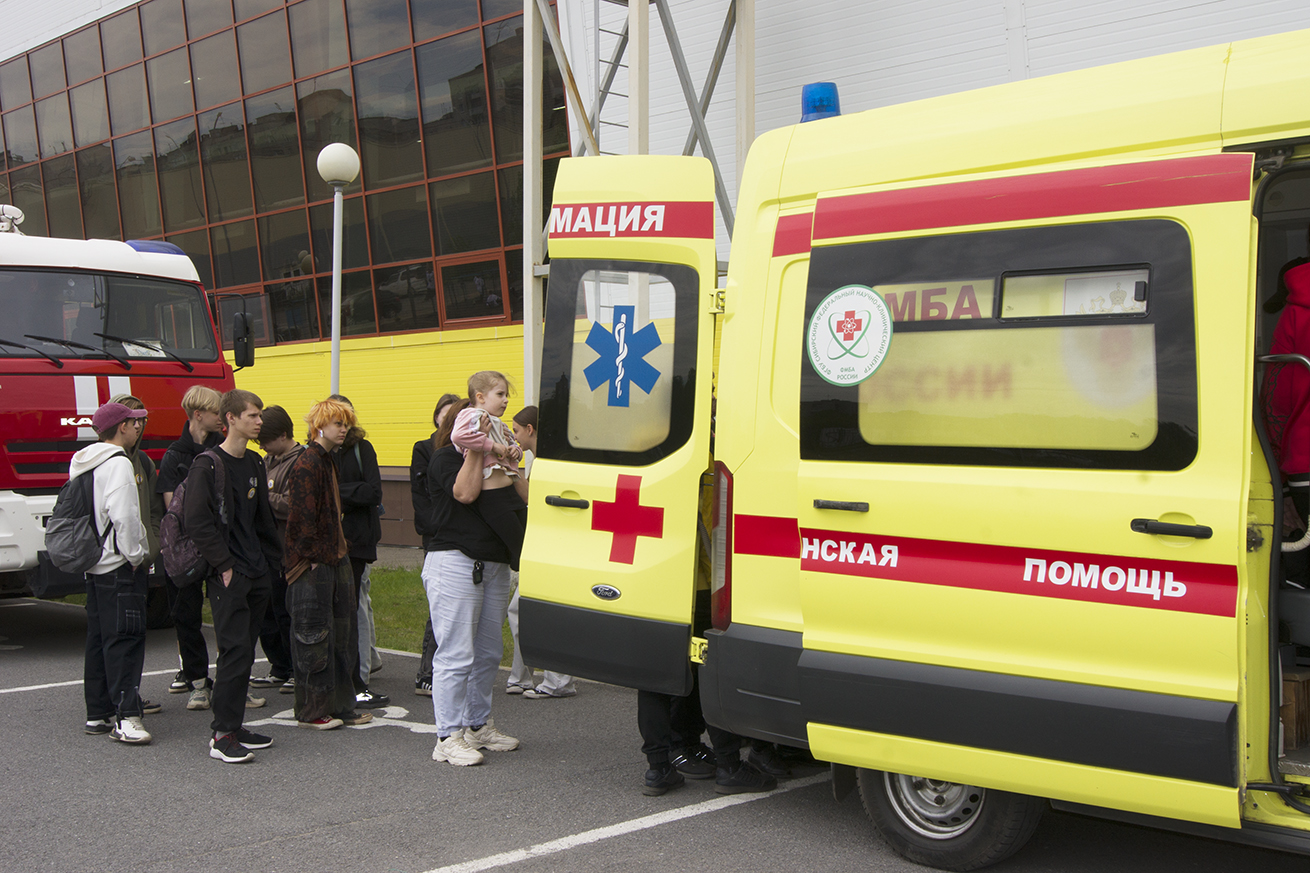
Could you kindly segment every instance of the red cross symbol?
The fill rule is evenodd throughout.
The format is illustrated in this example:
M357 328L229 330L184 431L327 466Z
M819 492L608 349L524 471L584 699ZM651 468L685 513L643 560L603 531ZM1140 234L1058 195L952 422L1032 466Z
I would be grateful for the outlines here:
M664 508L640 505L641 476L618 475L616 487L616 498L614 502L592 501L592 530L614 533L609 558L610 562L630 564L634 563L636 543L639 536L662 538L663 528Z
M847 311L844 315L838 327L838 331L842 333L843 339L847 342L853 341L856 333L860 331L862 327L862 319L856 318L856 311Z

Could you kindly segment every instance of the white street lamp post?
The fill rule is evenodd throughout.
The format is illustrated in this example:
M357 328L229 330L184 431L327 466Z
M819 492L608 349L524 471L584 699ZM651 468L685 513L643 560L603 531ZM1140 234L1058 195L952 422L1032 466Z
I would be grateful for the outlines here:
M343 188L356 178L360 169L360 158L354 149L345 143L332 143L321 149L317 161L317 168L320 175L334 190L332 278L331 367L331 394L340 394L341 271L342 265L343 205Z

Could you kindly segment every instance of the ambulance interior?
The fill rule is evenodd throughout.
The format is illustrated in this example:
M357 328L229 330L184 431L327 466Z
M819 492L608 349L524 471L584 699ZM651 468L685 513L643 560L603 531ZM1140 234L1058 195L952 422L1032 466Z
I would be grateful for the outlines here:
M1267 304L1278 295L1280 273L1287 264L1303 262L1310 254L1310 160L1285 164L1270 174L1259 187L1256 202L1256 214L1259 219L1257 339L1256 347L1262 355L1269 355L1281 310ZM1270 631L1278 635L1278 651L1283 679L1294 678L1298 672L1310 677L1310 548L1299 551L1281 551L1277 613L1279 627ZM1288 739L1285 725L1280 772L1310 778L1310 744ZM1258 413L1268 409L1267 398L1286 368L1302 366L1293 362L1262 362L1257 364ZM1300 539L1306 522L1289 516L1280 527L1275 521L1275 550L1281 546L1280 539L1290 545ZM1291 516L1290 502L1278 499L1278 480L1275 476L1275 500ZM1267 432L1277 433L1281 424L1275 420L1267 420ZM1310 533L1303 540L1310 546ZM1281 680L1274 687L1282 690Z

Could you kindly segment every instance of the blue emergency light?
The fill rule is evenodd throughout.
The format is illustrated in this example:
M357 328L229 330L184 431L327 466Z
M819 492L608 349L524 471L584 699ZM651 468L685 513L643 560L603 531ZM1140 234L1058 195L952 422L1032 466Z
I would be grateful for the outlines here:
M841 114L837 86L834 82L818 82L804 85L802 89L802 123L820 119L838 116Z

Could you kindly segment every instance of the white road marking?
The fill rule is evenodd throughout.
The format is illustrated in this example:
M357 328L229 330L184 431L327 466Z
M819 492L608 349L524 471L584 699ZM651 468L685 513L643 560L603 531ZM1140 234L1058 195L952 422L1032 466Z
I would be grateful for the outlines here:
M374 717L369 723L347 726L348 729L362 730L385 726L397 726L405 728L416 734L434 734L437 730L435 725L408 721L409 710L399 706L388 706L372 710ZM253 721L246 720L245 727L273 725L295 726L294 710L286 709L263 719Z
M80 686L84 684L82 679L19 687L0 689L0 694L5 694L65 687ZM176 674L177 670L173 668L143 672L141 676L145 677ZM212 670L216 669L216 664L210 664L208 669ZM256 663L262 662L266 663L266 659L257 659Z
M782 783L776 790L767 793L725 796L583 832L525 848L434 869L427 873L477 873L511 865L523 861L566 851L570 849L720 810L742 804L765 799L788 791L820 784L829 780L831 774L821 773L813 776Z

